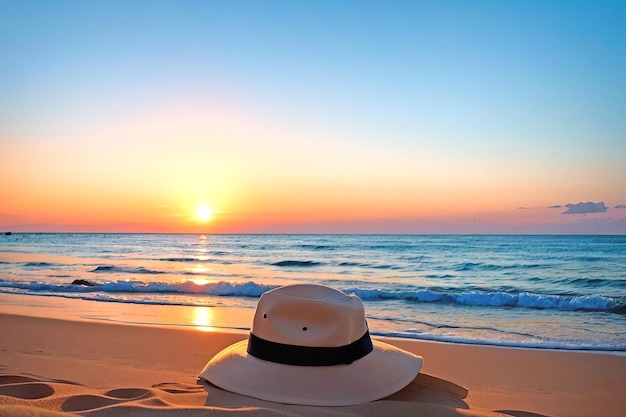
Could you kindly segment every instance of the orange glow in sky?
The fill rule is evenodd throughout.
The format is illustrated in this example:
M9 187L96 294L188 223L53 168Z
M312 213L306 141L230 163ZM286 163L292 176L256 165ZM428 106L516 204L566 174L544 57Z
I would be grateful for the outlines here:
M75 3L70 10L44 3L34 7L11 1L0 15L0 38L4 61L12 63L0 78L0 230L41 232L304 233L626 233L626 126L623 122L626 54L624 28L609 9L589 3L586 8L557 4L539 6L522 2L497 5L448 3L433 8L422 2L382 2L356 8L351 2L272 3L260 8L210 2L195 4L168 2L148 7L144 3L126 4L122 14L115 3ZM111 36L105 26L117 27L124 43Z

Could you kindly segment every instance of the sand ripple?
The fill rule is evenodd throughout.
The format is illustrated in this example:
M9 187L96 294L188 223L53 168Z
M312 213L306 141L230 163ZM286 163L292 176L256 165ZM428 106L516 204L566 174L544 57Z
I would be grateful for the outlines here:
M68 381L62 381L24 375L0 375L0 416L23 417L52 417L78 415L89 417L150 416L230 416L236 414L243 417L272 416L324 416L329 417L344 416L389 416L426 415L437 417L481 416L490 417L515 415L478 410L470 410L463 400L468 394L466 389L447 381L421 373L407 388L383 400L358 406L344 407L309 407L271 403L227 392L202 381L195 385L172 382L165 382L153 385L149 388L130 388L98 389L88 387Z

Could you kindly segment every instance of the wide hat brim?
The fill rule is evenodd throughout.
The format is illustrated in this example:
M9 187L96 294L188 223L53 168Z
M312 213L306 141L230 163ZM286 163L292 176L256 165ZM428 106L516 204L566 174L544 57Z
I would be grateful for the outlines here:
M383 342L373 340L373 351L349 365L319 366L299 366L276 363L259 359L247 353L248 340L243 340L223 350L210 360L201 373L199 377L221 388L236 393L268 401L291 404L322 406L344 406L360 404L380 399L399 391L411 382L417 376L422 366L423 358Z

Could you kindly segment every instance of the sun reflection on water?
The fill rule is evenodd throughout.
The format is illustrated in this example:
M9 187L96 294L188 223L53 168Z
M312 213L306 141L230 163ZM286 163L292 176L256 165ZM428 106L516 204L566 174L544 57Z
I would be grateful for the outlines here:
M210 270L205 266L200 264L198 264L193 267L193 272L200 274L205 273L206 273Z
M214 324L214 316L211 308L207 307L194 307L192 314L191 323L195 325L197 330L209 332L215 331L217 329L213 326Z

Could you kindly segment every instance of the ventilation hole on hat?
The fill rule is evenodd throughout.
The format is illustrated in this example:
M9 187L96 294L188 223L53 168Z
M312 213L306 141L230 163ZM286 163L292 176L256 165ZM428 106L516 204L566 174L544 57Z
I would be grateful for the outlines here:
M303 331L307 331L308 329L306 326L302 328Z
M267 314L263 314L263 318L266 319L267 318Z

